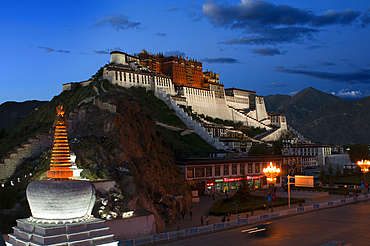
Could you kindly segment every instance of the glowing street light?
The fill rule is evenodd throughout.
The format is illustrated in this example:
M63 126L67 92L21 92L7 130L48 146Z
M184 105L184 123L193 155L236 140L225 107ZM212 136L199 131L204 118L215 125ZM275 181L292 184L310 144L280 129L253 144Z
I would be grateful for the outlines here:
M370 162L369 160L360 160L362 161L358 161L357 164L361 169L361 170L364 174L364 190L366 194L366 188L365 184L366 180L366 173L369 172Z
M276 177L278 176L280 172L280 168L277 168L275 165L274 167L271 161L269 165L269 166L265 168L263 168L263 172L266 177L267 177L267 182L268 180L269 184L272 188L271 193L271 197L274 186L275 180L276 182ZM272 196L271 198L271 212L273 212L273 207Z

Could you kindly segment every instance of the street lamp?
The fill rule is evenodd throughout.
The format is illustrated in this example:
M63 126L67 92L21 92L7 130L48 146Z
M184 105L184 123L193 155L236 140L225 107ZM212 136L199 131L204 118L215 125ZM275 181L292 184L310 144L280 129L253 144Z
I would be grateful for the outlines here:
M361 169L361 170L364 174L364 191L365 191L364 193L366 194L366 188L365 183L366 177L366 173L369 172L370 161L368 160L360 160L362 161L358 161L357 164Z
M277 168L275 165L274 167L271 161L269 165L269 166L265 168L263 168L263 172L266 177L267 177L267 181L269 182L269 186L273 187L272 188L271 193L271 212L273 212L272 192L274 187L274 184L276 180L276 178L279 174L280 172L280 168Z

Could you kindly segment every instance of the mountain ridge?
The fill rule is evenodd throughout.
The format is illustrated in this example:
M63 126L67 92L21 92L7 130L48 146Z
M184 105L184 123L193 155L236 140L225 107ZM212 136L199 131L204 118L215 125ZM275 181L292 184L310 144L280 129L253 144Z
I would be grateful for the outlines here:
M274 111L286 115L288 124L300 132L309 139L314 142L319 142L325 144L337 144L341 145L351 143L369 143L370 132L367 128L366 122L370 121L370 116L366 116L370 113L370 97L364 98L353 102L344 100L336 96L322 92L312 87L308 87L292 97L289 96L285 97L270 95L265 97L266 107L269 111Z

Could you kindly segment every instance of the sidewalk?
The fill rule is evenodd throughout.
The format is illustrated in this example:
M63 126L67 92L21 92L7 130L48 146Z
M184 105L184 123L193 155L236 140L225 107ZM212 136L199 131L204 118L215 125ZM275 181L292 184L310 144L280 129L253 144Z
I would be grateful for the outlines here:
M191 219L189 214L186 214L184 219L181 219L171 226L167 228L162 232L177 231L177 229L181 230L194 227L201 226L201 216L203 216L203 225L206 225L206 217L210 209L217 200L226 198L226 195L216 195L214 201L212 197L206 196L200 196L200 203L193 203L192 213L193 214ZM344 196L336 195L330 195L327 198L311 200L307 199L304 201L306 202L301 205L306 206L338 200L345 197ZM222 216L214 216L210 215L209 218L209 224L221 223ZM236 220L239 214L241 219L247 218L247 214L251 216L250 212L246 213L238 213L238 215L232 214L230 216L230 220ZM257 215L266 214L270 212L272 208L269 207L265 210L255 210L253 216ZM286 206L274 207L273 210L275 212L285 210L290 208L287 204ZM254 194L263 195L267 193L266 189L261 191L253 192L251 193ZM291 204L291 208L296 208L298 204Z

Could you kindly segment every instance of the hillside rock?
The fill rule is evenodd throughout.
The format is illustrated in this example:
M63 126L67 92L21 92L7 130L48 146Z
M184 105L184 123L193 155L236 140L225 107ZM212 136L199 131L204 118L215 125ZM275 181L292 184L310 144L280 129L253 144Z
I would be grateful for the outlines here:
M156 130L155 123L149 111L143 109L133 97L123 92L110 92L107 97L117 108L117 114L112 114L93 106L88 107L87 117L75 127L75 131L70 137L74 139L71 148L76 154L78 163L85 169L84 174L93 178L114 179L119 183L124 199L123 209L134 210L138 214L153 213L155 217L156 228L158 232L163 230L167 224L171 224L179 215L173 200L173 196L184 196L183 205L185 210L189 210L191 205L191 195L184 176L175 164L170 149L163 147L161 136Z

